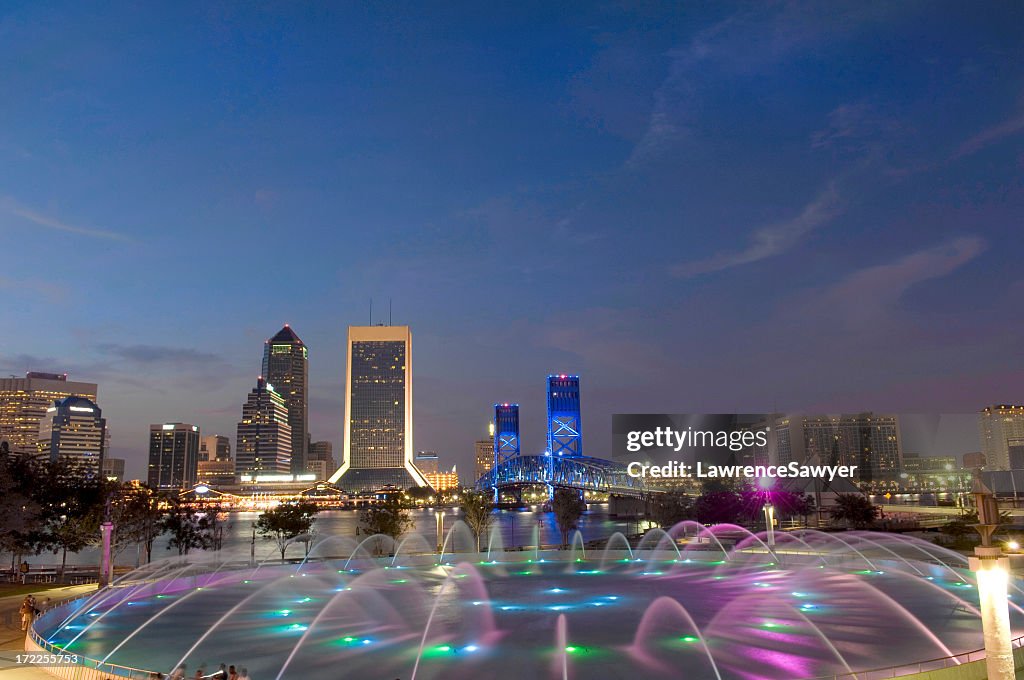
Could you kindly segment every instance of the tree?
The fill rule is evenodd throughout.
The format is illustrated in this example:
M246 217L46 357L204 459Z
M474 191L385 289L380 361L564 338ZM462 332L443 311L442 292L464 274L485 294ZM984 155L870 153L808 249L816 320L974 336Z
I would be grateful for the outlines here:
M486 534L494 519L493 511L494 507L490 494L476 491L468 491L462 495L460 507L463 515L463 519L475 536L478 552L482 550L481 545L482 537Z
M283 562L288 545L297 537L309 534L315 521L315 516L319 509L315 503L304 501L290 503L282 503L262 513L254 524L256 531L266 539L276 541Z
M135 486L124 484L117 491L111 504L111 520L114 524L113 553L117 554L133 543L141 545L145 550L147 564L151 561L153 544L156 538L166 531L168 527L163 521L164 511L160 504L165 501L161 494L145 485Z
M744 516L744 506L740 494L730 489L723 488L719 490L705 490L694 502L694 512L699 522L706 524L735 523L741 520Z
M862 528L872 525L879 515L879 508L873 505L867 497L861 494L851 493L837 495L835 505L829 510L833 521L857 528Z
M62 579L66 566L67 552L75 553L99 542L100 535L99 526L102 520L106 500L111 490L111 483L94 473L93 469L68 459L59 459L42 463L40 467L40 476L42 483L37 491L37 501L42 507L40 532L37 539L37 548L63 554L59 574Z
M185 555L194 549L207 550L214 545L219 522L218 511L211 506L202 505L196 508L187 505L177 497L171 497L169 512L163 523L163 527L171 536L166 549L177 549L179 555Z
M581 497L578 491L572 489L560 488L555 491L551 505L555 520L561 534L563 549L568 548L569 533L577 529L579 520L586 510L586 504Z
M434 494L434 490L428 486L412 486L405 492L409 499L411 504L416 505L426 503Z
M669 528L680 522L694 517L694 502L692 497L681 491L671 491L666 493L653 495L651 499L651 516L660 528Z
M388 536L397 541L414 523L408 510L403 508L398 498L393 496L380 503L368 506L361 510L359 516L359 528L365 533L372 535L381 535Z
M36 552L35 546L38 542L38 529L41 525L43 508L34 497L41 485L39 468L32 459L24 456L11 455L6 441L0 443L0 550L12 553L12 570L22 555Z

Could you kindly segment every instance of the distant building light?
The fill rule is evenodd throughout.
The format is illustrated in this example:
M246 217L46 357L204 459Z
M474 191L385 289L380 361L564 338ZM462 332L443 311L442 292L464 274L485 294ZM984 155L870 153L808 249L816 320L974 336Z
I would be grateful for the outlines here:
M95 411L93 410L95 409L88 407L69 406L69 410L79 412L87 412L91 413Z
M163 424L162 427L163 430L172 430L176 427L175 426L174 424Z

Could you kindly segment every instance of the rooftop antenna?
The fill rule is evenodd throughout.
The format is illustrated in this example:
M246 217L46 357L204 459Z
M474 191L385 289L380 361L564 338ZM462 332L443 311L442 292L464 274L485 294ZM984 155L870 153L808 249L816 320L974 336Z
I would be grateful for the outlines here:
M372 312L372 297L370 297L369 304L369 325L371 326L373 325Z
M389 309L388 326L392 326L392 298L389 297Z

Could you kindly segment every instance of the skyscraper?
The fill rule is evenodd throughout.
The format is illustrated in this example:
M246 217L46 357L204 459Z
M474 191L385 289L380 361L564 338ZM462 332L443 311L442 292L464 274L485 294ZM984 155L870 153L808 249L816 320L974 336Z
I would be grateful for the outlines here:
M210 435L201 437L199 461L231 461L231 447L229 437L222 435Z
M242 409L242 420L238 423L235 456L235 470L240 475L270 475L291 474L291 449L292 435L284 398L274 390L274 386L260 377L255 388L249 393L248 398Z
M378 489L384 486L407 488L411 486L426 486L426 481L413 464L412 409L411 331L408 326L350 326L348 330L343 458L341 466L331 477L331 482L350 492L359 492Z
M61 459L75 462L86 468L89 474L100 475L106 447L106 421L102 416L102 411L92 400L82 397L71 396L55 402L48 408L39 432L38 451L44 455L48 455L52 462Z
M559 375L549 375L547 379L547 451L551 456L578 457L583 456L581 429L581 420L579 376L561 374Z
M845 414L837 416L807 416L802 419L804 446L804 453L807 458L828 465L858 465L857 477L860 482L870 482L896 479L902 470L903 454L900 442L898 420L895 415L879 415L869 412L855 414Z
M286 323L279 332L265 343L262 372L265 379L284 399L288 414L288 423L291 429L291 472L296 475L305 474L309 439L308 414L308 354L307 349L302 341Z
M1011 470L1011 464L1009 446L1009 439L1024 439L1024 405L996 405L982 409L979 421L981 444L986 463L986 470Z
M439 472L439 459L438 454L434 451L418 451L414 457L414 463L417 469L426 477L427 474Z
M23 378L0 378L0 441L7 441L12 453L35 455L39 450L40 428L48 409L56 402L71 396L84 397L95 402L97 394L97 384L67 381L67 374L57 374L30 372Z
M307 462L307 472L315 474L317 480L325 480L337 469L333 455L333 447L331 441L319 441L310 443Z
M495 431L493 447L494 468L509 459L520 455L519 405L511 403L494 404L495 413L494 417Z
M197 481L200 444L201 435L198 426L187 423L159 423L150 425L148 476L148 484L151 488L166 490L181 489L192 485Z
M475 454L474 481L478 480L493 468L494 462L494 434L495 430L493 421L489 425L489 438L475 441Z

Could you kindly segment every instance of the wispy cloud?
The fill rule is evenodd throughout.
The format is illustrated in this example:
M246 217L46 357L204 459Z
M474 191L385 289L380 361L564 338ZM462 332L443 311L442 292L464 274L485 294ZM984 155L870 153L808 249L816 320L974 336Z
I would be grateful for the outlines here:
M96 346L98 350L106 355L140 364L186 364L194 366L203 366L223 363L223 359L217 355L189 348L172 347L149 345L122 345L109 343Z
M8 213L19 217L40 227L85 236L92 238L119 241L126 241L130 240L127 236L116 232L79 226L65 222L39 212L20 203L9 197L2 197L0 201L0 207Z
M0 290L6 290L18 292L23 292L28 291L33 292L43 297L48 301L52 303L59 303L65 301L67 297L67 290L63 287L52 282L35 280L18 280L9 278L4 276L0 276Z
M952 160L971 155L1007 137L1024 132L1024 112L1019 112L1018 114L1000 123L985 129L964 141L952 156Z
M860 326L863 322L881 317L891 310L910 288L923 282L947 276L981 254L987 247L986 240L977 236L965 236L911 253L897 260L861 269L823 291L815 291L808 294L807 304L818 306L834 318L845 319L849 325Z
M724 270L762 260L782 253L796 246L804 236L817 229L836 217L841 211L840 198L834 184L830 184L793 219L760 228L753 233L746 248L737 252L722 252L705 259L680 264L671 269L674 276L688 278Z

